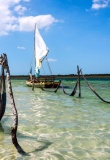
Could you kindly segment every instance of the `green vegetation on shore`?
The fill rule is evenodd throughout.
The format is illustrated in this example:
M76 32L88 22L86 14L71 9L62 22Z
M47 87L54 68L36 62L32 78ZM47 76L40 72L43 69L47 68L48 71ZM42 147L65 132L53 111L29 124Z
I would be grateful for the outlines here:
M59 78L63 79L67 79L72 78L70 79L74 78L72 79L77 78L78 75L76 74L69 74L67 75L41 75L40 78L51 78L52 77L56 79L61 79ZM88 78L94 78L98 79L96 78L100 79L105 78L105 79L109 79L110 78L110 74L85 74L85 77ZM29 77L29 75L11 75L11 78L14 79L28 79Z

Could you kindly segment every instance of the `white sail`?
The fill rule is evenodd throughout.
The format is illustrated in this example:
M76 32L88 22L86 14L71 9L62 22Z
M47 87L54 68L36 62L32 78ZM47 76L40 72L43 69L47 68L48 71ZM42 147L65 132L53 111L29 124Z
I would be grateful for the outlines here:
M36 76L38 77L40 73L40 70L43 57L45 57L48 53L48 49L45 43L40 34L36 25L35 26L35 40L34 41L35 45L34 43L35 51L35 63L36 67L35 65Z

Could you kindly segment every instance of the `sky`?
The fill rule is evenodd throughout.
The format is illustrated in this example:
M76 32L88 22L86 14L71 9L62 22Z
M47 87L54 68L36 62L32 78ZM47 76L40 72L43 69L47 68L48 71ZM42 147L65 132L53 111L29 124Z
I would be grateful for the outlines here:
M82 70L83 74L110 74L110 64L109 60L110 56L110 0L5 0L0 0L0 54L6 53L8 58L8 62L10 70L11 75L29 75L30 66L34 64L34 29L36 22L40 33L46 44L49 49L48 59L52 74L54 75L61 74L65 75L68 74L77 74L77 64ZM41 70L41 74L50 74L47 63L44 62L43 66Z

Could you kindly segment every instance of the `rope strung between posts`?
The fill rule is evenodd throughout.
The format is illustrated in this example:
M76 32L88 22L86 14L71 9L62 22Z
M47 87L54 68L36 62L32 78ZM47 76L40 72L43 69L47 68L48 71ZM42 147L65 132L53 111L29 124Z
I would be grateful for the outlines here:
M5 54L3 54L3 60L1 64L6 70L6 75L8 87L8 91L10 98L11 103L14 117L13 126L11 127L11 131L12 141L17 150L20 154L27 154L25 152L21 147L18 142L16 132L17 134L18 122L18 115L17 110L15 104L13 93L11 83L10 76L10 72L8 64L7 55Z
M48 90L43 88L43 87L40 86L40 88L44 91L51 92L55 92L55 94L58 90L60 86L61 82L61 81L60 79L59 83L54 91L52 90ZM51 88L52 89L54 86L54 81L53 84Z
M64 87L62 83L61 82L63 93L70 96L74 96L76 93L77 88L78 84L78 80L77 80L75 85L71 94L66 93L66 90L65 92Z
M61 80L60 80L58 85L56 89L54 91L52 90L45 89L41 87L42 90L44 91L51 92L55 92L56 93L60 87L60 84L62 89L62 90L64 94L71 96L74 96L76 93L77 88L78 84L78 80L77 80L72 92L70 94L66 93L66 92L63 85Z
M92 90L94 94L101 100L106 103L109 103L110 105L110 101L107 101L102 98L93 88L89 83L85 77L82 73L81 71L82 76L91 90L91 92Z

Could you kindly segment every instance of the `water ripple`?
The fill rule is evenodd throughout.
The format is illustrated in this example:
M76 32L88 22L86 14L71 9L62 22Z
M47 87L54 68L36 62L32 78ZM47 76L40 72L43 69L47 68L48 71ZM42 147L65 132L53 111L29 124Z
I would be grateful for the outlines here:
M12 126L13 120L12 108L8 99L6 112L4 117L1 123L0 130L0 159L3 160L15 160L13 159L22 160L20 159L27 160L76 160L110 160L110 125L109 121L110 117L110 106L100 101L88 88L83 81L82 92L82 98L78 98L78 92L75 97L71 97L64 95L61 89L56 93L44 92L40 89L36 89L33 93L32 89L25 86L25 81L19 81L15 80L17 81L13 81L13 87L15 99L16 104L19 115L18 140L23 149L30 155L28 156L22 156L18 154L11 141L10 132L10 127ZM94 80L93 85L97 90L100 93L107 99L110 99L109 94L108 83L100 82L101 88ZM72 86L68 90L67 88L68 93L71 92Z

